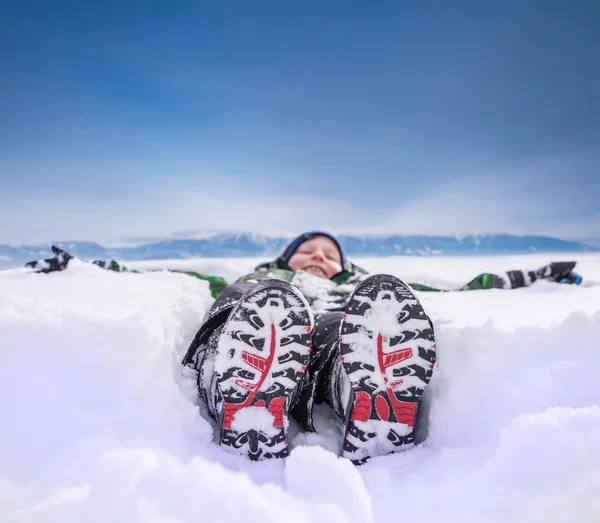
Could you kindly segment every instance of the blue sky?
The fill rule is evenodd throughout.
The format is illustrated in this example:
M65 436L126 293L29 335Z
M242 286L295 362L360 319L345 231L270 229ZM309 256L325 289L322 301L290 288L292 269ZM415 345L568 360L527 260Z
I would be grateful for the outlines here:
M144 1L65 1L3 0L0 6L0 243L18 244L63 239L94 240L108 244L130 237L168 235L182 231L227 229L293 233L315 228L380 232L455 234L491 232L532 233L575 239L600 237L600 2L571 0L405 1Z

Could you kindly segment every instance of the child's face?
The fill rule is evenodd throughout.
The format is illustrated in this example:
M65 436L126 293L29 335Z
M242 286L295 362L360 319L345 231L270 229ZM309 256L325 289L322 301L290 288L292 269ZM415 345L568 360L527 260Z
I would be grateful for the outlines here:
M327 279L342 271L341 257L336 244L329 238L322 236L316 236L300 244L288 262L289 267L294 271L303 270Z

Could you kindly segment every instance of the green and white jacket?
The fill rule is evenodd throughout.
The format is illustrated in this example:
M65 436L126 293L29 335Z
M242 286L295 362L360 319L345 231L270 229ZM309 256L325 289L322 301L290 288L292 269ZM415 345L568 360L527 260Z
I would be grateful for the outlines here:
M238 279L237 282L248 282L269 279L275 279L287 281L299 289L306 298L315 313L324 312L331 310L339 310L344 307L347 300L354 289L361 280L368 276L368 272L352 263L350 270L342 271L329 280L305 271L293 271L281 258L276 260L258 265L253 272Z

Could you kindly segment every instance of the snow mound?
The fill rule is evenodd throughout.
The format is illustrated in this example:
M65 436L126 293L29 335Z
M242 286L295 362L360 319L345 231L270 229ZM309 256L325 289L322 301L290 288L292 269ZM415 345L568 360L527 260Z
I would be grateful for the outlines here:
M211 302L207 282L172 273L114 274L83 263L76 263L62 274L38 275L23 271L0 272L0 520L4 523L95 523L276 522L369 523L393 521L523 523L597 523L600 506L600 286L570 287L540 282L528 289L420 295L434 321L439 349L439 368L431 386L432 401L430 435L427 442L406 453L377 458L358 468L338 456L342 438L325 405L317 409L317 434L296 433L291 442L294 448L288 460L253 463L221 451L213 442L213 425L199 414L193 375L178 364ZM427 270L399 258L379 259L373 269L407 277ZM580 270L588 282L600 282L600 255L587 255ZM437 280L455 282L456 259L435 259ZM531 266L531 258L514 259L510 268L504 258L488 258L487 271ZM228 260L227 272L236 272L236 260ZM249 262L243 259L238 267L240 274Z

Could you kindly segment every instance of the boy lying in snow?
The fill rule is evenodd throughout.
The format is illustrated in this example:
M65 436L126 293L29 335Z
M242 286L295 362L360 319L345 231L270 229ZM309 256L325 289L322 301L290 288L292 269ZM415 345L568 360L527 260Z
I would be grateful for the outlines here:
M221 446L255 460L288 455L288 419L293 416L306 430L313 430L312 409L314 403L326 402L332 409L344 431L343 455L358 464L372 457L410 448L417 437L423 394L433 375L436 357L433 326L413 290L438 290L430 287L405 283L397 277L384 274L370 275L349 261L335 237L323 232L309 232L293 240L276 260L258 266L254 272L227 286L224 280L191 273L186 274L208 279L216 299L190 346L182 363L197 370L199 394L219 426L218 440ZM582 279L572 272L576 262L558 262L532 272L510 271L502 275L483 274L464 286L463 290L490 288L513 288L526 286L539 279L579 283ZM71 256L53 246L55 257L41 262L26 264L42 272L64 270ZM117 263L93 262L105 269L120 271L127 270Z
M413 290L440 292L489 289L512 289L529 286L537 280L547 280L561 283L578 284L582 283L582 277L573 271L577 262L554 262L535 271L512 270L498 275L489 273L480 274L462 287L455 289L441 289L417 283L408 283ZM65 270L73 256L56 246L51 246L54 257L43 260L28 262L24 267L33 268L36 272L47 273ZM229 285L222 277L206 275L191 271L170 270L170 272L177 272L208 281L213 299L217 297ZM291 270L283 258L280 257L274 261L262 264L255 268L255 274L260 273L265 270L277 270L277 278L286 275L283 279L291 279L285 274ZM116 272L148 272L128 269L125 265L116 261L97 260L92 263L104 269ZM335 283L343 282L348 276L348 272L365 275L368 273L350 262L350 270L334 276L331 280ZM305 233L292 242L290 246L296 243L299 238L317 235L317 232ZM318 233L327 236L327 233Z

